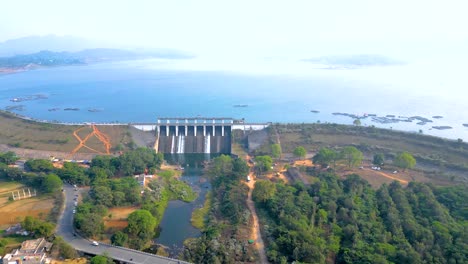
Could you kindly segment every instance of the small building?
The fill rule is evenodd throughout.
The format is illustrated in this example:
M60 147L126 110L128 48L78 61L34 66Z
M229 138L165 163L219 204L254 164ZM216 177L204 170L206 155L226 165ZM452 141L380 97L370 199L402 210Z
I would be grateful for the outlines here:
M146 182L146 178L153 178L153 175L149 174L142 174L138 175L135 175L134 177L136 181L141 185L139 186L145 187Z
M42 264L46 263L47 254L50 250L52 246L52 243L46 241L45 238L40 238L38 239L25 241L21 244L21 248L13 250L10 254L6 254L3 258L3 264L16 264L20 263L25 264Z
M139 174L141 175L136 175L134 176L136 180L140 185L140 186L144 187L146 182L146 178L144 174Z

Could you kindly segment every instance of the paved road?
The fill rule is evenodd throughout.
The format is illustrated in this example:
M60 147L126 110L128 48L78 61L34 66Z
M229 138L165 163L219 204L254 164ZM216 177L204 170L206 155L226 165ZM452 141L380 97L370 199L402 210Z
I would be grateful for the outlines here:
M91 241L81 237L73 235L74 231L72 224L73 220L74 198L77 193L71 185L64 185L65 201L65 208L60 217L57 229L57 234L63 237L66 242L79 251L95 255L101 255L105 253L110 257L116 260L128 263L137 264L141 263L146 264L169 264L186 263L188 262L181 261L143 252L121 247L117 247L101 243L97 246L92 245Z

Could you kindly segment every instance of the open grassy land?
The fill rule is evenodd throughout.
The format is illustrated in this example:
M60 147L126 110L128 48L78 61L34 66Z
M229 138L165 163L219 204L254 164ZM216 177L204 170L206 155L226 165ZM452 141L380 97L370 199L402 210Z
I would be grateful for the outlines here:
M448 140L436 137L372 127L362 127L332 124L289 124L287 125L272 125L269 129L269 138L262 147L258 149L255 153L270 153L269 145L277 142L277 133L280 138L283 153L291 153L296 146L304 146L310 153L314 153L323 147L334 148L340 148L346 146L354 146L364 153L368 163L375 153L384 153L388 165L399 152L406 151L412 153L417 160L417 167L411 174L405 175L399 174L395 176L405 180L429 181L438 184L451 184L463 182L468 182L468 144L460 141ZM364 176L376 173L360 170L355 172ZM376 181L373 177L369 176L370 181ZM383 177L382 181L392 180L387 178ZM395 168L387 168L392 171Z
M0 111L0 122L1 126L0 135L0 143L12 147L26 149L50 151L71 152L80 144L76 136L84 139L93 132L92 126L75 126L51 124L22 119L4 111ZM128 130L128 126L98 126L98 130L104 134L109 139L110 149L113 152L119 149L125 150L132 141ZM89 148L83 147L78 149L76 153L94 153L98 152L105 153L106 151L105 144L95 135L91 135L85 143ZM90 148L98 150L93 152Z
M49 214L51 210L54 206L54 199L48 197L46 198L40 196L13 201L8 200L11 196L11 192L20 190L21 195L23 188L28 188L21 184L14 182L10 182L0 181L0 214L3 217L0 217L0 228L4 228L23 220L24 217L29 215L37 217L44 220Z

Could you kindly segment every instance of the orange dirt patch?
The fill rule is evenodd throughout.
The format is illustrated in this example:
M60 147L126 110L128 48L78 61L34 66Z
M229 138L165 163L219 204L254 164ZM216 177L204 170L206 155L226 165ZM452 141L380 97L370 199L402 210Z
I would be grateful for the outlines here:
M298 160L294 162L294 166L306 166L310 167L314 165L313 164L311 160L309 159L305 159L307 160Z
M108 215L113 215L110 219L107 215L104 219L104 224L106 228L112 228L121 229L125 228L128 224L127 219L129 214L140 208L136 207L115 207L117 208L113 208L109 209Z
M88 263L86 258L79 258L75 259L69 259L61 261L57 260L53 260L52 259L51 264L84 264Z
M11 225L23 220L24 217L29 216L33 216L38 217L44 219L48 214L54 205L54 199L28 198L27 199L19 200L11 202L6 204L0 205L0 215L3 215L0 218L0 226Z
M82 127L77 129L73 132L73 136L78 140L78 145L72 150L71 154L73 154L79 151L80 149L85 148L93 152L95 152L99 154L110 154L111 143L110 142L110 137L104 133L100 131L96 125L91 125L92 131L85 136L83 136L83 132L82 131L88 127ZM86 142L92 138L93 136L102 143L105 149L104 153L103 151L97 150L86 145Z
M351 174L356 174L369 182L373 187L378 188L383 184L386 183L388 184L394 181L400 182L400 184L405 185L409 183L407 182L414 181L426 182L430 181L422 173L414 171L409 170L405 172L399 171L395 175L392 170L382 170L378 171L370 168L371 164L365 164L363 169L354 168L352 169L338 169L337 172L340 176L343 176Z

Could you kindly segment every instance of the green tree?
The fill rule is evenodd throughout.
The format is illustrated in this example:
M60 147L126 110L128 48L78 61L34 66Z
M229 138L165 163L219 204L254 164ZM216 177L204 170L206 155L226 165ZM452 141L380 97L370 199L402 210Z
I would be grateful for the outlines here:
M55 228L55 224L50 222L42 222L37 226L35 234L38 237L51 237L54 233Z
M119 231L118 231L112 235L111 240L112 244L118 246L123 246L127 243L128 237L128 235L123 232Z
M122 175L128 176L132 176L135 174L139 174L144 173L146 169L151 170L159 169L164 159L163 154L161 153L156 153L154 149L146 148L137 148L136 150L130 151L125 153L119 157L119 168Z
M305 158L307 153L306 149L303 146L300 146L296 147L293 151L293 155L297 158Z
M317 154L313 156L313 162L322 166L323 167L324 167L328 166L331 162L335 163L337 159L338 155L339 154L335 151L331 149L325 148L321 148Z
M53 171L54 169L54 167L51 161L42 159L33 159L25 162L24 166L25 170L33 172L43 172L48 173Z
M65 259L70 259L78 257L78 252L77 254L76 250L63 240L63 238L59 236L55 237L55 238L53 242L54 246L56 246L58 247L60 256Z
M352 168L350 167L356 166L362 162L363 156L362 152L360 151L356 148L352 146L348 146L344 148L343 149L341 153L342 157L345 159L348 164L348 167Z
M230 156L226 155L220 155L220 156L214 159L213 158L212 164L209 170L209 174L216 177L219 176L223 176L230 175L232 172L233 168L232 159Z
M271 154L272 158L277 159L281 158L282 153L282 149L280 144L272 144L271 147Z
M37 219L31 216L26 216L22 223L21 224L22 228L30 232L34 232L38 223Z
M0 153L0 163L3 163L8 165L10 164L14 164L19 158L14 152L10 151L9 151L5 153Z
M90 180L84 168L79 165L80 164L70 162L66 162L63 164L63 168L57 170L57 173L60 178L74 184L87 185L89 185L90 181Z
M272 164L273 162L271 157L266 155L264 156L259 156L255 157L255 163L256 161L255 168L256 172L260 175L271 170Z
M357 120L356 118L353 122L353 125L357 126L361 126L361 122L359 118Z
M91 258L90 263L93 264L109 264L113 263L112 259L107 256L99 255L98 255Z
M44 177L42 184L42 188L45 192L49 193L53 193L59 191L62 187L63 184L62 181L57 175L53 174L48 174L48 175Z
M410 153L406 152L403 152L401 153L395 157L394 161L394 165L403 169L404 170L413 168L416 164L416 160L415 159Z
M104 229L104 224L102 218L102 216L96 213L86 212L80 212L80 210L84 207L79 206L75 215L74 219L75 225L85 236L90 237L94 237L102 233Z
M100 204L105 206L110 207L113 205L113 196L112 191L109 187L105 186L96 186L98 187L93 188L92 196L96 201L97 204Z
M233 167L232 172L235 178L239 180L245 178L245 177L249 172L249 167L246 161L240 158L237 158L232 161L232 163Z
M146 210L136 210L128 216L128 225L125 231L133 238L137 238L146 243L148 241L153 238L155 233L155 229L157 224L156 218L152 216L150 212Z
M255 187L252 193L252 198L257 202L264 202L268 200L273 197L276 191L276 186L274 183L267 180L259 180L255 182Z
M20 180L23 178L24 174L19 168L11 167L7 167L5 164L4 167L0 166L1 170L0 170L2 178L3 177L8 178L12 180ZM1 163L0 165L2 165Z
M372 163L377 166L382 166L384 163L384 154L380 153L379 154L375 154L373 157L373 161Z

